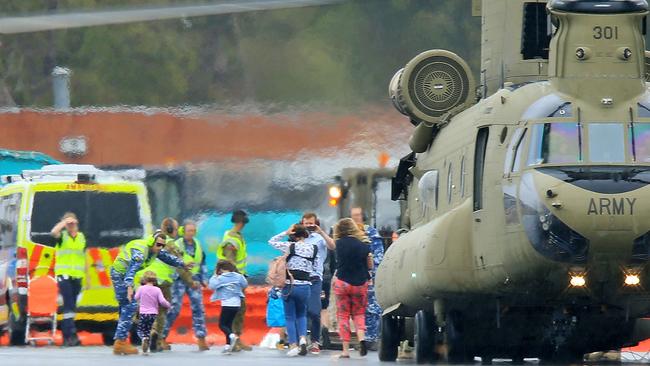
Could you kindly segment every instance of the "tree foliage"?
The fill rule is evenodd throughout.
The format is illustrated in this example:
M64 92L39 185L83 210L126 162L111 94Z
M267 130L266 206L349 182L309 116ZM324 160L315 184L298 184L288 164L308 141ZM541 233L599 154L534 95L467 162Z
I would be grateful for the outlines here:
M0 74L18 105L47 106L52 104L50 72L56 64L72 68L72 101L74 105L141 105L222 104L248 102L289 104L324 103L352 107L360 104L385 100L387 85L394 72L420 51L435 48L450 49L468 60L474 71L478 72L480 49L480 18L471 17L471 0L352 0L341 5L165 21L5 36L0 54ZM180 1L72 0L48 0L45 5L59 10L142 4L168 4ZM0 13L12 15L44 10L44 0L12 0L0 4Z

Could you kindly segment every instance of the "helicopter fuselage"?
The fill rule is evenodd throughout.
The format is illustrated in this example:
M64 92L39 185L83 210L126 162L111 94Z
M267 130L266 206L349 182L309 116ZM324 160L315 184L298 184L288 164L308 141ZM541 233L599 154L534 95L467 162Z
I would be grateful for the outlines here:
M415 163L408 167L410 183L405 191L410 229L390 246L376 275L376 294L387 316L411 318L422 311L432 315L441 330L447 325L472 335L462 343L475 355L493 352L505 355L520 354L525 347L532 357L568 344L572 354L621 347L649 336L635 331L641 327L636 320L650 314L650 276L646 265L650 257L650 93L644 78L643 43L640 20L647 12L639 11L617 14L598 14L567 11L561 1L549 6L557 26L550 45L548 80L517 84L508 83L489 97L438 125L428 149L416 155Z

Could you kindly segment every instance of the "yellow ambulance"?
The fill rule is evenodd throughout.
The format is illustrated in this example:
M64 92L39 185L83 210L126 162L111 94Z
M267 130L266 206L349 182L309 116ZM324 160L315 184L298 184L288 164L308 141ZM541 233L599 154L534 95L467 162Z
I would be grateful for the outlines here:
M118 317L117 306L110 278L110 267L121 246L134 239L152 234L151 213L147 193L143 180L146 176L142 170L106 171L100 170L90 165L49 165L39 170L23 171L21 175L3 176L0 188L0 333L8 332L11 344L24 344L26 303L29 279L40 275L53 275L55 239L50 235L50 231L66 211L75 213L79 220L80 229L86 236L86 275L78 302L76 321L77 329L103 333L106 344L112 342L112 334Z

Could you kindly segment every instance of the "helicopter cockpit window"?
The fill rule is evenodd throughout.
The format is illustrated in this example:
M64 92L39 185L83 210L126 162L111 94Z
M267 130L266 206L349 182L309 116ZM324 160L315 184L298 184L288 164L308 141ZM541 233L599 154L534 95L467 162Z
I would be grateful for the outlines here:
M425 209L437 209L438 205L438 171L433 170L425 173L420 180L418 184L420 200L422 204Z
M636 162L641 162L645 163L650 162L650 123L635 123L630 125L629 144L630 154Z
M512 171L512 167L515 150L519 144L520 139L521 140L524 130L523 128L518 128L513 134L506 151L506 155L504 167L504 175L506 175Z
M589 161L601 163L618 163L625 162L624 129L624 125L620 123L604 123L602 124L591 124L588 126L589 130Z
M637 114L638 112L638 117L643 118L650 118L650 101L646 100L638 103L638 107Z
M582 161L582 136L580 126L576 123L546 123L536 125L532 128L532 132L528 160L528 165L549 164L576 163Z
M524 140L527 130L528 129L525 129L522 134L518 141L515 152L515 158L511 168L511 172L518 172L521 168L521 162L523 158Z

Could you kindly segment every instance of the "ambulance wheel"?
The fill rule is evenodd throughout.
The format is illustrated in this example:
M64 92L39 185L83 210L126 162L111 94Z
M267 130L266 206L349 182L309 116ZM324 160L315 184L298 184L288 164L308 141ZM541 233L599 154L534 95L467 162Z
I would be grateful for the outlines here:
M102 340L104 345L107 346L112 346L114 343L114 330L108 330L110 331L106 331L102 332Z
M380 361L389 362L393 362L397 359L400 337L400 332L398 320L396 317L389 315L385 315L381 317L381 325L378 352Z
M432 315L420 309L415 316L414 323L414 356L416 364L425 364L434 361L435 337L436 339L435 325L435 321Z
M26 345L25 338L25 325L24 321L17 320L14 316L13 311L10 310L9 321L8 333L9 339L9 344L12 346L22 346ZM11 309L13 304L9 303L9 309Z

